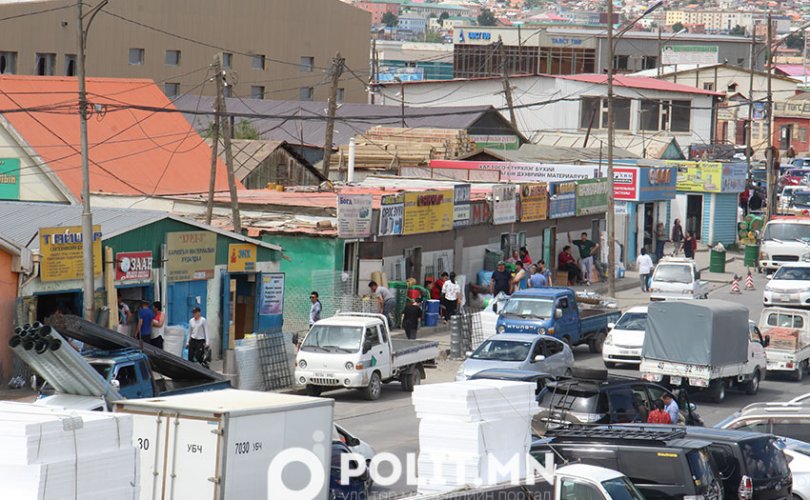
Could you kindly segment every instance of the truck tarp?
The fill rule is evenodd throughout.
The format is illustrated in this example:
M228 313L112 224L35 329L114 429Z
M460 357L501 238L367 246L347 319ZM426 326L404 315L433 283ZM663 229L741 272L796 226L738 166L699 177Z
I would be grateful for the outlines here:
M715 366L746 362L748 353L748 310L744 306L730 302L710 299L697 301L677 301L651 302L648 307L648 320L641 357L646 359Z

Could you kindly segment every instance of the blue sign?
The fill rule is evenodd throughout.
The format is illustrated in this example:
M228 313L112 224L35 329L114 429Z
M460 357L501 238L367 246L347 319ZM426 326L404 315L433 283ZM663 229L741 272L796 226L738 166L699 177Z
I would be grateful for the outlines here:
M639 188L638 201L642 202L649 201L656 201L674 199L676 194L677 172L676 167L639 167Z
M490 40L491 38L491 33L485 32L471 32L467 34L467 38L470 40Z
M396 81L397 77L401 81L419 81L424 80L424 68L418 67L414 68L410 67L381 66L377 78L379 82L391 82Z
M576 181L566 181L568 182L549 183L549 204L548 219L554 219L568 217L573 217L576 213Z

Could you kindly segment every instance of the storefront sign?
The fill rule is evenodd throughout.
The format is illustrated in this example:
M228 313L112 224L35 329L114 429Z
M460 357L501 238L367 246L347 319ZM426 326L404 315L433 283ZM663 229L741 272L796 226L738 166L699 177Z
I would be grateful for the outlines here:
M257 260L257 247L252 244L229 244L229 255L227 268L228 272L255 272Z
M588 179L599 177L599 167L591 165L576 165L506 162L490 161L492 162L453 160L430 160L430 169L444 169L500 172L500 180L504 182L552 182L566 180Z
M44 282L52 281L83 280L82 233L81 226L39 228L39 242L41 257L40 279ZM100 225L93 225L93 276L99 276L102 272L102 260L101 243L102 235Z
M668 45L663 47L662 52L662 65L712 65L718 63L718 55L719 51L718 46L694 45Z
M492 213L493 224L496 225L516 222L517 218L517 185L502 184L493 186L492 191L493 208Z
M487 148L499 150L518 150L520 145L517 135L470 135L469 138L474 141L477 147L482 149Z
M470 202L471 198L471 186L467 184L454 185L453 223L453 227L456 228L470 225L471 221L471 206Z
M0 200L20 200L20 160L17 158L0 159Z
M677 166L677 191L726 193L741 192L745 189L746 171L745 165L740 163L674 161L667 161L667 165Z
M382 195L381 202L378 232L379 236L385 236L398 235L402 234L404 210L404 193L396 193L398 194Z
M216 233L205 231L193 231L189 232L172 232L166 234L167 248L167 281L181 281L208 280L213 278L216 261L216 246L217 238Z
M259 296L259 315L267 316L274 315L283 315L285 274L283 273L262 273Z
M547 184L543 183L538 183L534 184L524 184L520 186L520 221L525 222L544 220L548 219L548 207Z
M638 200L639 192L639 167L622 167L614 166L614 195L616 200Z
M606 179L593 179L591 180L581 180L577 182L576 191L576 216L606 213L607 208L608 198L608 183Z
M471 203L472 210L471 219L471 224L474 225L489 224L491 221L491 206L489 200L476 200Z
M576 181L549 184L550 193L549 206L549 218L553 219L576 216Z
M115 268L116 270L115 281L143 281L152 279L153 256L151 251L140 251L138 252L121 252L116 254L115 261Z
M674 199L676 188L676 170L672 167L657 167L615 166L614 171L614 199L618 200L647 202Z
M404 199L404 216L403 235L448 231L453 228L453 204L454 190L441 190L418 192L406 192Z
M362 194L337 194L338 237L347 239L364 238L371 235L371 227L373 196Z
M614 205L614 213L617 215L628 215L629 213L628 202L616 201Z

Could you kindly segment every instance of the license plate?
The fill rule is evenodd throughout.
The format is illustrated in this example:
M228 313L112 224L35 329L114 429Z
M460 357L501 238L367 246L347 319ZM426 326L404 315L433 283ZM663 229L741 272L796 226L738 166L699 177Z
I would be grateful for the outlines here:
M673 385L679 385L683 382L682 381L681 377L670 377L670 383Z
M315 375L315 377L320 378L334 378L334 374L332 373L316 372Z
M787 294L777 294L775 298L776 298L777 301L784 302L789 302L791 299L791 295Z
M634 351L630 350L620 350L620 354L625 355L634 355L635 353Z

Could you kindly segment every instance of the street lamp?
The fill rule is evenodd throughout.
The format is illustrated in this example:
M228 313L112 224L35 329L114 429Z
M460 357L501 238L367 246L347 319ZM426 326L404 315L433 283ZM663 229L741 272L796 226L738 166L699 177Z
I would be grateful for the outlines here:
M613 158L614 136L615 129L613 111L613 105L614 51L615 53L613 26L613 0L607 0L607 38L608 48L607 89L608 110L607 123L608 121L607 152L608 202L607 218L608 242L608 296L615 296L615 213ZM641 15L619 31L616 38L620 38L637 22L664 4L659 0L644 11Z
M684 28L670 36L666 40L662 40L661 36L662 34L660 24L658 27L658 48L657 71L657 76L659 79L662 75L663 66L662 65L662 58L663 46L671 41L676 37L689 31L685 28Z

